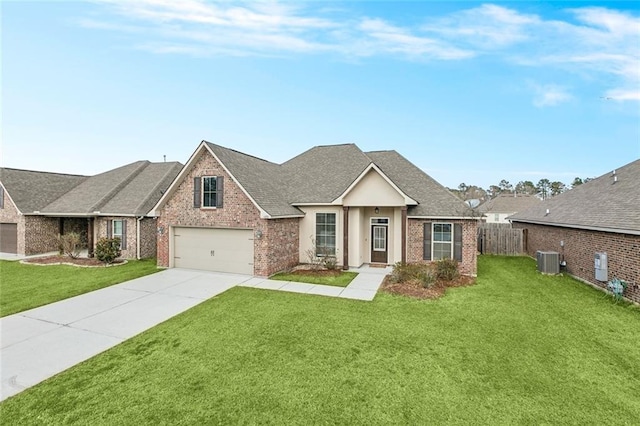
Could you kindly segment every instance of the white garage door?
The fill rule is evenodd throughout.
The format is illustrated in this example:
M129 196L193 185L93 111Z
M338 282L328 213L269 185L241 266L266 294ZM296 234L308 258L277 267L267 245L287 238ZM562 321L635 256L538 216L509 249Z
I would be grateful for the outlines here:
M174 240L173 249L174 267L213 271L246 274L253 274L254 251L252 230L211 228L190 228L176 227L173 232Z

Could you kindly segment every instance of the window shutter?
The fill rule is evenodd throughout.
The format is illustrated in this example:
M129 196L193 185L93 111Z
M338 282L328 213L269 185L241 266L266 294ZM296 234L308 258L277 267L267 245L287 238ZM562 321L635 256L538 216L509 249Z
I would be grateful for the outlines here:
M216 179L216 207L218 208L222 208L223 206L223 199L224 191L223 187L224 183L224 177L219 175Z
M4 189L1 185L0 187L0 209L3 209L4 207Z
M107 238L112 238L112 220L107 220Z
M195 177L194 180L193 207L196 208L200 208L201 198L201 178L199 177Z
M454 224L454 259L458 261L458 262L462 262L462 224Z
M433 223L429 222L424 223L423 240L423 247L424 245L423 253L423 259L428 261L432 261L431 248L431 240L432 224Z
M121 249L127 249L127 234L126 236L127 229L126 228L127 222L125 218L123 221L122 219L122 234L121 245Z

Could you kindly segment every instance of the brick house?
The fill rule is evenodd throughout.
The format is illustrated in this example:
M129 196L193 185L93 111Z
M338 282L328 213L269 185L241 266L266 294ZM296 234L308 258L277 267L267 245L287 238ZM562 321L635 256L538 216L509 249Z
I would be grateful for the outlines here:
M633 284L624 292L627 298L640 302L640 217L640 159L545 201L531 208L510 217L513 227L528 229L528 254L534 256L537 250L559 252L568 272L578 278L605 289L607 282L615 277ZM607 253L607 280L601 281L595 278L595 253Z
M151 163L147 161L139 161L93 176L83 176L4 168L0 169L0 252L25 256L59 250L58 236L75 231L80 234L91 256L96 241L102 237L121 236L122 257L129 258L156 257L156 219L147 215L183 166L179 163Z
M266 276L295 265L309 261L309 257L332 255L343 268L360 266L366 263L390 264L401 261L412 262L430 261L442 258L456 258L460 263L461 273L476 275L476 251L475 244L477 219L467 205L395 151L363 152L354 144L315 147L281 164L277 164L208 142L203 141L155 207L153 214L158 215L158 265L165 267L178 267L250 274Z

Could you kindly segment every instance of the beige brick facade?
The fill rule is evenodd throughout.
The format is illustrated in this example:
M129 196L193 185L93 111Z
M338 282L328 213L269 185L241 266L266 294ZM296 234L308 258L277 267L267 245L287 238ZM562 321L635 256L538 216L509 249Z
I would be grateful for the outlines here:
M595 231L514 222L512 227L527 229L527 253L534 258L536 251L557 251L567 263L566 269L568 273L605 289L606 283L595 280L595 266L594 257L596 252L606 252L608 259L608 279L618 278L634 284L640 284L640 236L634 235ZM630 299L640 303L640 289L630 285L624 295ZM561 247L561 241L565 243Z
M407 262L424 262L424 224L430 222L439 222L446 223L461 224L463 233L462 242L462 261L459 266L460 273L465 275L476 276L477 272L477 242L476 238L477 230L477 221L472 219L466 220L444 220L422 219L414 219L410 218L408 221L407 234Z

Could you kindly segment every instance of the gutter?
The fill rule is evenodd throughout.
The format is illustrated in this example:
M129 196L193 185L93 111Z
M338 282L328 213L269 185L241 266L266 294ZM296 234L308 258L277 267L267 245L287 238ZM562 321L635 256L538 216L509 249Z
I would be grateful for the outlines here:
M594 226L582 225L577 225L558 223L551 223L542 221L519 219L507 219L511 222L522 223L528 223L538 225L558 227L562 228L577 229L621 234L634 235L640 235L640 230L623 229L613 228L607 228Z

